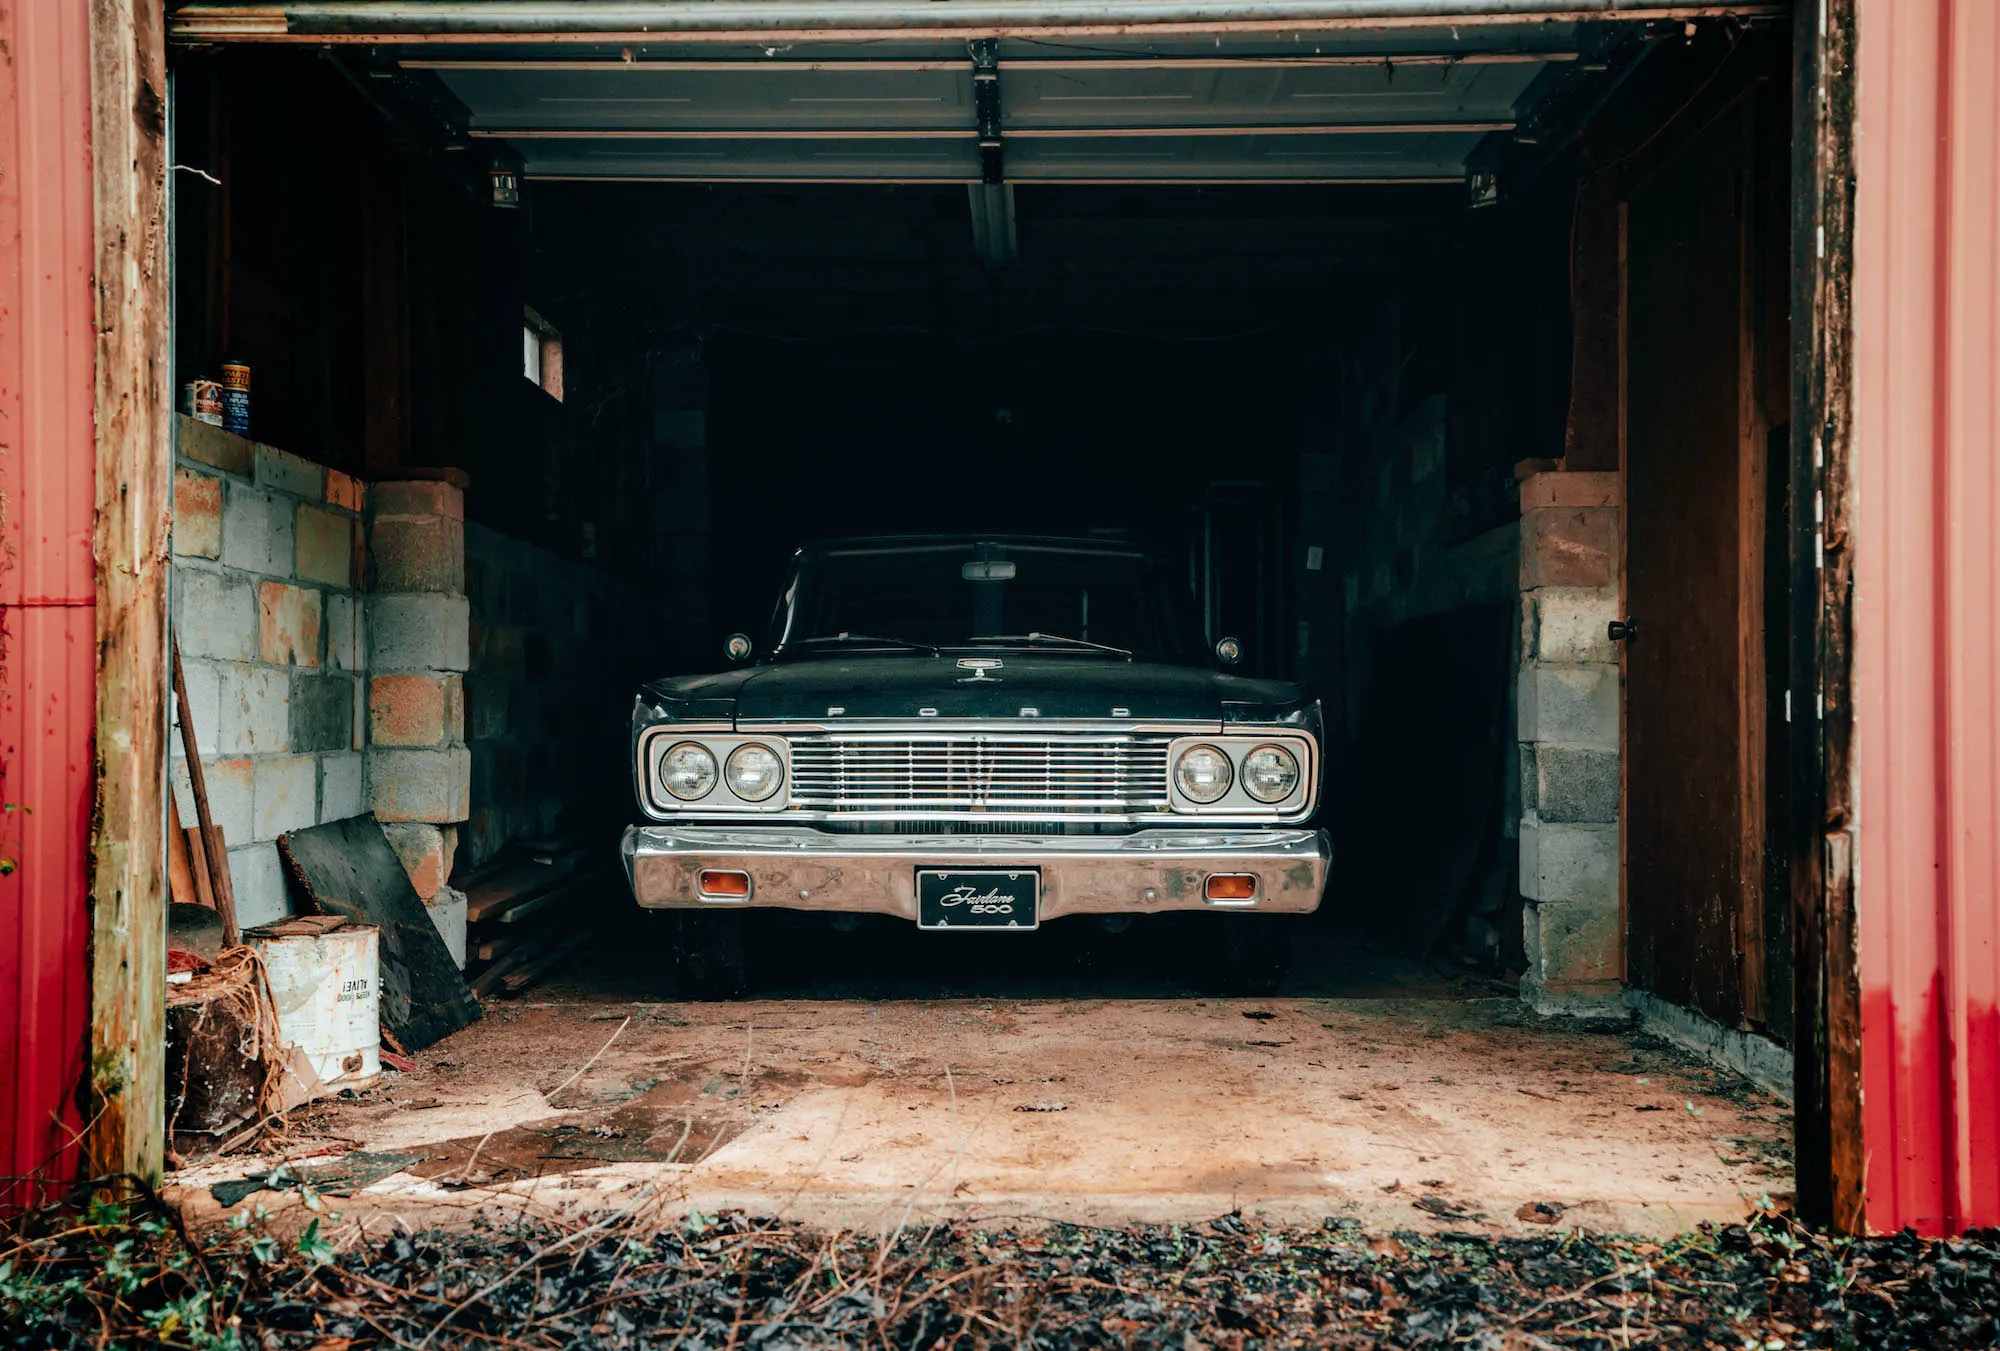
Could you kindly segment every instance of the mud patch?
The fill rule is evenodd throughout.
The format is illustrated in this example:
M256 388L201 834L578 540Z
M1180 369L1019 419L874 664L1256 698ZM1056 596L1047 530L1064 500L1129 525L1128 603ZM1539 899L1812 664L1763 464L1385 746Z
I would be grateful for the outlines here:
M486 1136L460 1138L423 1146L424 1161L408 1169L414 1175L452 1186L486 1186L577 1171L615 1163L694 1164L739 1135L751 1124L741 1120L694 1116L669 1121L658 1116L626 1126L605 1122L590 1126L567 1121L514 1127Z

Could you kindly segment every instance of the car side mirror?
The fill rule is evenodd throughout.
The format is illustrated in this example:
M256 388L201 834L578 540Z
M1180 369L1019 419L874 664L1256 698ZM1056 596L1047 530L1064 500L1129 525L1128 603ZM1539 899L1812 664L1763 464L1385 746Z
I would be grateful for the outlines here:
M1233 668L1241 662L1243 654L1242 646L1239 640L1233 637L1224 637L1216 643L1214 650L1218 662L1225 667Z
M725 653L730 663L739 665L748 661L754 654L754 643L747 634L737 632L729 635L725 643Z

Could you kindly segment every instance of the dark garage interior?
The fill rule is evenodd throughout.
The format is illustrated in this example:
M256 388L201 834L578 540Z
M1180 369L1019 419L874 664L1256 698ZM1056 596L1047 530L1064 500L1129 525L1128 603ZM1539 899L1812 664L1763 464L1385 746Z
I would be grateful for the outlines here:
M182 46L174 67L175 386L251 367L248 433L180 422L176 614L211 800L240 804L226 831L236 905L249 925L305 909L279 860L285 833L372 813L489 1010L482 1047L527 1009L679 1007L660 929L630 903L614 841L632 819L632 692L649 677L724 669L728 634L761 636L794 548L817 537L945 531L1137 537L1182 575L1208 641L1239 639L1243 674L1303 683L1325 702L1325 776L1316 821L1335 841L1325 904L1298 928L1286 998L1441 1001L1503 1020L1465 1036L1535 1046L1548 1064L1610 1057L1593 1026L1670 1028L1729 1066L1712 1083L1779 1080L1791 1031L1786 880L1768 829L1783 819L1785 598L1789 59L1783 22L1712 18L1151 39L831 44L770 55L754 47ZM822 1002L830 1020L878 1000L1200 999L1205 914L1125 931L1061 920L1030 949L958 951L882 920L832 934L813 916L762 925L754 1000ZM570 881L526 895L510 880L555 858ZM1381 1002L1380 1039L1429 1036Z

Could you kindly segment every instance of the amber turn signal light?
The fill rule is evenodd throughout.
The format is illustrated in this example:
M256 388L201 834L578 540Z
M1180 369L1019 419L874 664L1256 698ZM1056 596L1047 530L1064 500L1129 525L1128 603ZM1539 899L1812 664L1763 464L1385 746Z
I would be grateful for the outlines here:
M1214 874L1207 877L1205 885L1205 897L1211 901L1248 901L1255 898L1257 886L1256 877L1248 874Z
M740 900L749 898L751 891L751 880L747 872L732 870L701 870L698 876L698 890L703 897L717 899Z

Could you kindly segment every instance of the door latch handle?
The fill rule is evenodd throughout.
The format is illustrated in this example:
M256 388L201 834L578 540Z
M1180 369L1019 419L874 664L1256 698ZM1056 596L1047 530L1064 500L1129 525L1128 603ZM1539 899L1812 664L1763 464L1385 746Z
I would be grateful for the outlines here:
M1607 624L1607 636L1611 642L1634 642L1638 636L1637 622L1613 620Z

